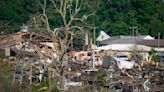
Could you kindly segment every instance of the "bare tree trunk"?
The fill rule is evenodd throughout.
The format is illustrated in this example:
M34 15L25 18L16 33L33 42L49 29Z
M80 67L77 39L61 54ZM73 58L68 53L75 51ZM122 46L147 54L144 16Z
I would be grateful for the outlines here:
M23 76L23 66L21 69L21 76L19 82L20 80L20 84L22 84Z
M48 79L49 87L48 92L51 92L52 88L51 79L51 72L49 67L48 70Z
M30 86L32 83L32 64L30 64L30 73L29 77L30 81Z
M42 1L44 2L39 2L40 5L43 11L42 18L45 24L46 28L46 29L50 34L52 38L52 40L54 44L54 48L53 49L55 54L59 57L55 58L52 56L51 56L54 60L53 59L53 63L57 72L56 73L57 77L58 75L59 82L58 80L59 85L59 89L64 90L64 84L65 70L65 66L63 65L66 60L67 62L66 55L66 51L67 51L69 47L71 42L72 42L72 37L74 34L75 33L70 30L77 29L82 30L84 29L72 23L73 21L78 20L82 21L86 19L87 19L88 16L84 16L87 18L83 19L77 18L77 15L81 9L83 1L84 0L73 0L75 1L69 0L71 1L65 0L58 0L60 1L53 0L49 0L53 5L55 9L60 15L62 17L63 25L62 27L58 28L55 29L55 31L51 30L50 27L47 15L46 14L46 6L47 0ZM75 6L76 7L67 7L68 5L72 5L74 2ZM67 14L69 17L69 19L66 18ZM59 36L62 35L61 34L65 36L63 37ZM53 74L48 74L51 75ZM51 80L50 78L49 81ZM51 85L50 83L49 86Z

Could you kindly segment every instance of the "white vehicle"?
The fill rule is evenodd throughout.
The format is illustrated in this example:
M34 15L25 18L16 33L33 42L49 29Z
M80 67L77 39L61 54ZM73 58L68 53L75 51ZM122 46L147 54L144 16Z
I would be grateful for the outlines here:
M125 55L117 55L119 56L115 56L118 58L124 60L128 60L128 57Z
M122 70L123 69L132 69L134 67L135 63L134 61L131 61L124 59L116 57L112 57L115 59L113 60L116 60L118 67L118 68Z

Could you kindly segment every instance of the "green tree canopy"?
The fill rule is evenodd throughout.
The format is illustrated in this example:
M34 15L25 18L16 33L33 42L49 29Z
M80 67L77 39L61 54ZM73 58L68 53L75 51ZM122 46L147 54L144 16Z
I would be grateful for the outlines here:
M164 1L162 0L84 0L84 3L82 9L78 15L80 17L85 14L87 15L91 13L92 11L92 16L88 17L87 21L85 21L85 24L98 27L97 31L103 30L107 32L112 32L112 35L129 35L129 31L131 31L127 28L130 26L137 26L141 35L146 34L156 35L156 32L161 32L159 33L163 34L164 16ZM8 21L10 27L10 25L14 25L13 27L14 31L18 31L19 29L18 27L24 23L26 23L31 17L32 16L38 15L41 10L41 9L38 3L38 0L0 0L0 21ZM46 13L49 15L49 21L52 27L57 27L63 24L62 20L61 22L61 17L56 13L52 11L53 9L52 5L48 2L47 9ZM69 7L74 7L73 5Z

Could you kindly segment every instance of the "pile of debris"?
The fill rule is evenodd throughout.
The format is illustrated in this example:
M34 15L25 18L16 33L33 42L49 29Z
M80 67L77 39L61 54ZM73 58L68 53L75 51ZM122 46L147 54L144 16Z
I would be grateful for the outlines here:
M4 62L4 63L9 65L12 67L13 71L13 83L18 80L21 84L24 83L37 83L43 81L49 74L50 73L51 74L51 78L56 78L56 76L64 77L63 78L65 83L65 87L74 86L90 85L95 85L98 87L96 88L104 87L108 87L108 88L124 92L141 92L145 91L154 92L160 92L164 90L164 83L163 85L164 79L164 68L159 66L142 66L139 64L135 62L126 60L126 58L125 57L122 61L116 57L104 57L107 59L107 63L102 63L102 66L96 67L92 67L92 63L93 58L84 57L88 59L88 61L83 60L78 62L74 61L74 57L69 54L71 53L66 53L67 56L64 63L58 62L62 58L59 58L54 48L54 43L53 43L51 38L45 36L39 35L37 35L33 33L28 33L24 32L26 33L18 33L8 36L10 37L5 37L1 38L2 40L0 44L0 48L2 48L6 50L8 56L5 57ZM58 75L57 70L59 73L59 69L61 74L63 72L63 76ZM8 53L11 52L13 53ZM54 62L56 63L51 63ZM50 66L52 67L47 67Z
M38 34L27 32L17 32L19 33L12 34L1 39L0 48L4 49L5 51L6 56L4 60L4 63L10 65L12 68L14 72L13 79L13 84L15 80L19 80L20 83L25 82L23 81L29 82L30 80L30 83L35 82L42 81L47 75L48 70L47 67L52 61L52 56L54 60L54 58L57 57L52 48L53 48L53 44L51 38L49 37Z

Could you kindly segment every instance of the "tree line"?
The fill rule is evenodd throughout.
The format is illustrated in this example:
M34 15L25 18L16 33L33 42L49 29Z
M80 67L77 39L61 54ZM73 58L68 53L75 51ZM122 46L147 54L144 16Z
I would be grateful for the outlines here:
M102 30L113 36L116 35L130 35L130 31L129 27L132 26L137 26L140 34L143 35L149 34L150 35L157 36L160 31L161 37L163 37L164 29L164 1L162 0L84 0L84 2L81 10L78 16L83 18L87 18L87 20L80 24L79 25L97 26L97 32L101 31ZM24 23L25 24L34 16L38 16L42 11L42 10L38 2L40 0L0 0L0 28L1 34L10 33L16 32L20 30L20 26ZM48 3L47 8L46 14L48 14L48 16L51 27L57 27L63 25L63 21L61 21L61 16L53 11L52 12L53 6L48 0L47 5ZM90 14L91 12L91 16L89 17L83 16ZM74 7L74 5L71 5L67 7ZM74 1L72 0L65 0L68 1ZM69 21L69 16L68 19Z

